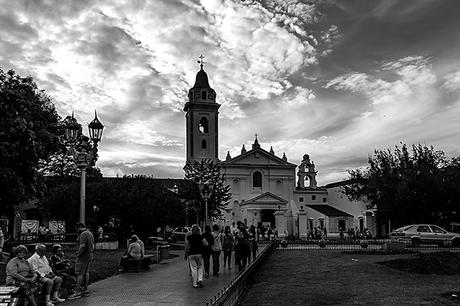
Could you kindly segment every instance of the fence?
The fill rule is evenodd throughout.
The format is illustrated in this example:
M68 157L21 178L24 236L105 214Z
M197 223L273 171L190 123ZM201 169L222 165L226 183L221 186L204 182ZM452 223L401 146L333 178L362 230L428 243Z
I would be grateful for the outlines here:
M218 306L235 305L240 297L245 293L249 286L251 282L251 277L254 273L259 267L266 258L272 254L275 248L275 241L271 241L266 246L249 266L234 278L227 287L224 287L217 295L210 299L210 301L205 305L216 305Z
M41 235L34 233L21 233L17 235L16 240L15 239L16 244L23 244L36 243L40 242L47 243L45 242L51 243L76 242L77 236L78 238L78 233L53 234L49 234ZM95 236L96 242L102 242L117 241L117 237L115 233L104 233L104 237L102 239L98 239Z
M417 252L420 251L456 251L460 250L460 245L453 245L451 240L440 240L414 243L410 240L400 241L388 239L351 239L347 238L329 239L301 239L293 237L289 237L275 245L277 249L295 249L318 250L375 250L398 251L404 250Z

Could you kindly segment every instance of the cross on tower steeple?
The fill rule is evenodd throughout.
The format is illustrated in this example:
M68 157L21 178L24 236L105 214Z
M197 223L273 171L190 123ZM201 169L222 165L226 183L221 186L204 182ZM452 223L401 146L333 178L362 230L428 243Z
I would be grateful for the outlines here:
M204 61L203 62L204 56L202 54L198 57L201 59L197 61L200 65L201 69L203 69L203 65Z

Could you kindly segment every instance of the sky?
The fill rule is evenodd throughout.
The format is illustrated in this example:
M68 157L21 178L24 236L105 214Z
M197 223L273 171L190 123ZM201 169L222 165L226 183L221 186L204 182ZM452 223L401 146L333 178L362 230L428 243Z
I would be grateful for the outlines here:
M285 153L290 163L299 164L304 154L309 154L317 169L319 186L348 178L347 170L365 166L375 149L392 149L401 143L431 145L451 157L460 155L460 8L458 0L312 1L274 0L74 0L0 0L0 69L13 69L21 76L30 75L51 98L62 118L74 112L78 121L86 126L94 117L94 109L105 127L97 164L105 176L143 174L161 178L182 178L185 159L185 115L183 109L199 68L197 61L202 53L210 84L217 94L216 102L221 104L219 118L219 158L224 160L228 150L233 158L240 153L243 143L249 149L256 133L262 148L268 151L271 145L279 158Z

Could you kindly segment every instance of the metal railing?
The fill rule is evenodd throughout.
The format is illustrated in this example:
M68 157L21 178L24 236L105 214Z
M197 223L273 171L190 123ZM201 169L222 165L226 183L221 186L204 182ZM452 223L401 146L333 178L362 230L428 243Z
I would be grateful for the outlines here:
M42 242L49 242L53 243L62 242L76 242L77 236L78 238L78 233L69 233L47 234L42 235L35 233L21 233L16 236L15 242L19 244L24 244ZM117 237L116 233L104 233L103 238L99 240L95 235L95 242L104 242L117 241Z
M251 277L263 262L269 256L274 252L275 246L275 241L270 241L265 247L253 261L242 271L226 286L205 304L208 305L215 305L220 306L235 305L240 297L245 293L251 283Z
M404 250L417 252L418 251L441 251L460 250L460 245L453 245L451 240L440 240L428 242L413 242L409 240L405 241L401 241L388 239L351 239L347 238L329 239L302 239L290 237L284 240L281 240L276 244L276 248L280 250L304 249L309 250L379 250L400 251Z

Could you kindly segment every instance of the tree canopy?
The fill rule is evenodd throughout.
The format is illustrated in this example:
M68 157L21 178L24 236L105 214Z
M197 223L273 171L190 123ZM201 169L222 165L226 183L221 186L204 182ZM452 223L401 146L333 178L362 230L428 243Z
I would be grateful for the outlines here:
M87 223L94 228L108 223L110 218L120 219L120 228L128 236L131 225L137 234L144 235L153 235L156 227L162 227L166 225L183 225L185 221L184 205L180 201L179 196L163 186L151 177L140 176L128 177L119 178L89 178L86 185L87 191L86 203ZM57 177L47 179L47 195L43 201L43 208L49 215L52 219L62 220L74 225L78 218L79 198L79 190L80 186L79 179L75 177L68 177L64 179ZM92 209L96 206L97 210Z
M368 200L368 208L376 208L381 223L383 218L390 220L394 228L412 223L434 223L446 226L451 221L460 219L460 187L458 183L460 178L460 158L446 159L444 152L422 145L413 145L411 152L404 143L401 147L396 146L394 150L375 150L374 155L369 157L368 161L369 165L366 169L349 170L350 184L343 186L342 191L352 200L364 199Z
M184 168L185 174L185 178L192 180L198 184L200 181L205 182L213 182L214 188L210 198L208 201L208 216L215 219L221 218L224 211L229 211L226 207L227 203L231 199L230 186L225 184L224 174L221 173L219 164L209 159L204 159L200 160L188 161ZM190 209L194 210L198 215L204 217L204 199L198 198Z
M37 195L41 180L38 171L39 161L48 159L58 148L60 129L60 117L50 99L42 89L41 91L31 77L20 77L11 70L6 73L0 68L0 183L2 187L0 193L0 206L7 215L12 216L14 206L31 197Z

